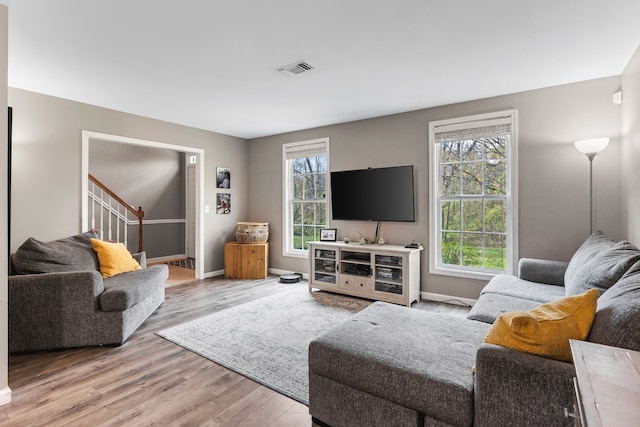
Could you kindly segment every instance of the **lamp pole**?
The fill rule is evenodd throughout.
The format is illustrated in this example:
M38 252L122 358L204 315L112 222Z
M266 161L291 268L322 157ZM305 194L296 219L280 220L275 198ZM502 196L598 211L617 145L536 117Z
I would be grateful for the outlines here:
M590 200L590 229L592 235L594 233L593 218L593 209L594 211L593 204L593 161L597 153L588 153L587 156L589 160L590 170L589 179L590 177L590 196L589 194Z
M586 155L590 164L590 191L589 195L590 215L590 231L592 235L594 231L593 213L594 211L593 200L593 161L596 155L606 148L609 142L609 138L592 138L594 139L581 140L574 143L577 150Z

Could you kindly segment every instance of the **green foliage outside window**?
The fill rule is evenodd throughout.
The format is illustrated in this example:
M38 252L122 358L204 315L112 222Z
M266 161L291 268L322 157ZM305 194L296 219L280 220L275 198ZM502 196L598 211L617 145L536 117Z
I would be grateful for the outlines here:
M327 222L326 201L326 155L321 155L292 159L292 177L293 181L291 205L293 222L292 247L299 250L307 250L308 242L320 240L320 230L326 227Z
M462 141L444 142L440 144L440 187L441 195L440 204L442 243L441 263L448 265L505 271L507 267L507 155L509 135L477 138Z

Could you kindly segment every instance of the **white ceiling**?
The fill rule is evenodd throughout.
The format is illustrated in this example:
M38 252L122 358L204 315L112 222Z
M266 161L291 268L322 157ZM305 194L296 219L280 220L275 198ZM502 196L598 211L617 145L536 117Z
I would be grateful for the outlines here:
M9 86L235 136L252 138L596 78L621 74L640 42L640 0L625 0L213 0L0 0L9 7ZM304 59L316 69L293 77L275 71L277 67Z

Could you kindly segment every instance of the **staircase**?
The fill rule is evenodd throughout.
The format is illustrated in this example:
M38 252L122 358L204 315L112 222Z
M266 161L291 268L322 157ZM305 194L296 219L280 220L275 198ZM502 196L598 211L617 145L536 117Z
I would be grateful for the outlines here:
M143 225L144 211L141 206L136 210L133 206L127 203L120 197L92 175L88 173L89 183L88 195L89 197L89 210L90 228L99 230L99 239L120 242L131 251L128 244L128 230L129 226L138 226L138 245L137 252L141 252L144 250L143 239Z

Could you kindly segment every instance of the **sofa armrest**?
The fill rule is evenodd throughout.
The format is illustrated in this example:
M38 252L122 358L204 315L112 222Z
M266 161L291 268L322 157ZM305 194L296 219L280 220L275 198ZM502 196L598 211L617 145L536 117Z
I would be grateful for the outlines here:
M481 426L487 425L550 426L573 426L575 420L565 417L565 408L573 413L573 379L575 372L572 364L542 357L486 343L478 349L476 357L476 373L474 394L475 420L474 425Z
M132 254L133 258L137 261L142 268L147 268L146 251L141 251L143 252L134 253Z
M70 313L90 312L99 308L99 297L104 291L104 283L100 272L92 270L76 272L62 272L24 275L8 276L8 288L10 312L22 317L30 316L38 318L43 311L47 313L57 312Z
M564 286L564 276L569 263L562 261L554 261L529 258L523 258L519 260L518 273L518 277L523 280L539 283Z
M87 271L50 273L10 276L8 280L8 292L9 310L8 323L10 352L39 350L80 346L93 343L89 337L93 334L102 334L102 330L96 331L97 327L94 320L99 312L99 297L104 291L103 279L98 271L89 270ZM110 328L102 326L105 330ZM103 341L109 343L113 341Z

